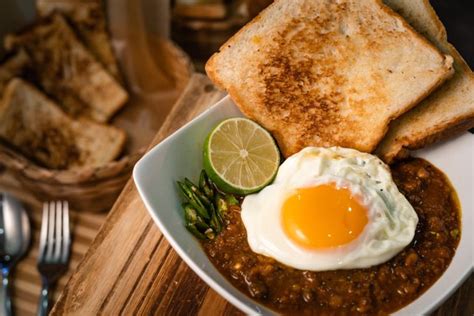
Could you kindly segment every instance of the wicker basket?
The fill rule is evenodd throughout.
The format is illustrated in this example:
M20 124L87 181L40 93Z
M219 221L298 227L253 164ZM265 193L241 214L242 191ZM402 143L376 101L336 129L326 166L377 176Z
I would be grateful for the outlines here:
M68 170L49 170L37 165L8 146L0 143L0 169L12 176L21 186L14 190L26 190L39 201L56 200L60 199L69 201L70 205L77 211L85 211L96 212L108 210L113 204L124 186L130 177L134 165L145 152L156 130L140 137L140 147L137 143L128 145L123 156L118 160L97 168L88 167ZM133 111L128 110L122 111L114 121L114 125L120 126L125 129L132 138L138 138L136 125L131 124L136 121L136 117L147 116L147 120L162 122L186 84L193 71L190 61L186 54L172 43L166 40L158 40L154 47L160 50L159 54L165 68L163 71L168 77L163 93L167 95L164 102L148 102L148 108L143 107L144 113L140 113L141 105L135 105ZM130 103L137 102L132 90ZM160 94L160 91L154 91L155 97ZM0 177L0 187L2 187L2 181L3 177ZM150 105L157 109L149 109ZM129 115L135 117L130 120ZM156 117L148 117L153 114Z

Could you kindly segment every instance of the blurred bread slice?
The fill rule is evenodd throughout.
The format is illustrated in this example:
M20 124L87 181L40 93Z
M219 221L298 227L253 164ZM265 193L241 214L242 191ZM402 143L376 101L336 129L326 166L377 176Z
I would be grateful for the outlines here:
M101 0L37 0L37 11L40 16L47 16L55 12L61 12L71 21L74 28L77 32L80 38L95 56L117 80L122 81L117 61L112 48L109 35L107 29L107 21L103 4Z
M206 70L209 76L218 86L227 90L242 112L269 130L277 140L284 156L289 156L307 146L340 146L353 148L367 152L373 151L386 132L389 122L410 109L452 75L452 58L442 54L425 39L413 30L401 17L377 0L346 1L330 2L319 0L277 0L229 40L206 64Z
M387 134L375 152L389 163L396 159L407 156L409 151L421 148L438 140L474 127L474 74L455 48L448 43L445 29L428 0L384 0L384 2L398 12L418 31L431 41L442 51L454 57L455 75L439 89L432 94L412 110L408 112L393 122Z
M33 86L22 79L15 78L10 81L5 90L3 98L0 104L0 138L12 145L27 157L31 158L42 165L52 169L63 169L87 166L95 167L103 165L117 158L123 148L125 141L125 133L117 128L86 120L73 120L67 115L51 100Z
M14 52L5 58L0 65L0 100L6 86L11 79L15 77L19 77L27 74L27 68L31 67L31 60L25 51L21 50L17 52Z
M43 90L59 104L65 112L75 117L86 116L100 122L105 122L124 105L128 97L127 93L85 47L63 17L58 13L41 20L30 28L18 34L6 36L5 45L6 50L24 49L33 61L33 70L37 81Z

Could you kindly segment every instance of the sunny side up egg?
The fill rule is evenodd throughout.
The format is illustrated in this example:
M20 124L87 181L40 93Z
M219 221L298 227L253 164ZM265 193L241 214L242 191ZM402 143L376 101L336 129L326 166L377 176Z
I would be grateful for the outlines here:
M258 193L245 197L242 206L241 217L247 232L248 242L253 252L271 257L284 264L299 269L317 271L342 269L365 268L385 262L395 255L411 242L414 236L418 218L412 206L399 191L391 176L389 168L375 156L350 149L337 147L327 148L308 147L287 159L280 167L274 183L266 187Z

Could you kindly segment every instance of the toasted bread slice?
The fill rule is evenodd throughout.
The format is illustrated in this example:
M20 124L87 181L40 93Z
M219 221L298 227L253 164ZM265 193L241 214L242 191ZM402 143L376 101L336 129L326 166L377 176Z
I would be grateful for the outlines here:
M390 6L401 14L418 31L425 36L442 51L453 56L454 60L455 75L451 79L412 110L403 115L392 123L387 134L375 152L388 163L408 155L410 150L418 149L438 140L474 127L474 74L455 48L448 43L445 29L428 0L384 0L386 4Z
M37 0L37 10L40 16L47 16L56 11L64 14L72 23L80 38L95 56L115 78L121 80L118 64L112 49L108 32L107 31L105 11L101 0Z
M23 76L27 70L31 65L31 60L25 51L21 50L13 53L4 60L0 65L0 100L3 93L3 91L10 80L15 77Z
M0 138L13 146L26 156L51 169L62 169L87 166L95 167L103 165L115 159L123 149L126 137L124 132L120 129L90 121L82 120L73 120L67 115L51 100L33 86L21 79L13 78L8 84L4 92L4 96L0 105Z
M408 110L448 78L452 73L452 58L442 54L425 39L417 33L398 15L377 0L346 1L330 2L319 0L277 0L221 47L220 52L213 55L206 65L207 74L217 85L227 90L242 112L272 132L279 144L284 156L288 156L307 146L344 146L367 152L373 151L387 130L389 122Z
M58 102L65 112L75 117L86 116L100 122L105 122L124 105L128 97L127 93L120 85L105 69L82 44L61 14L55 14L42 20L29 29L16 35L8 35L5 40L5 46L7 50L24 48L33 61L33 69L38 82L46 93Z

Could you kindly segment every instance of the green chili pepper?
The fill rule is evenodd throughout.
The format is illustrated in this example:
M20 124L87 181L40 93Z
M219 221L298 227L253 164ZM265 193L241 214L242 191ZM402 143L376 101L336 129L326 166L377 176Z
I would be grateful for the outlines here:
M184 182L187 187L194 193L205 206L209 206L211 203L207 196L202 192L199 189L196 185L192 183L189 179L185 178Z
M207 235L207 238L212 240L213 239L215 238L215 234L213 230L211 228L207 229L204 233L206 237Z
M207 196L209 200L212 200L214 196L214 192L213 185L206 173L205 170L202 170L200 176L199 182L199 186L202 192Z
M187 223L185 226L193 235L199 239L200 239L204 240L208 238L208 234L204 233L204 234L199 231L194 224L190 223Z
M214 213L216 214L221 223L224 223L224 219L223 214L220 213L222 212L217 211L216 207L213 205L212 204L210 208L211 214Z
M189 203L196 209L197 213L205 219L210 219L210 216L207 210L203 204L193 191L184 183L177 181L177 183L183 193L188 200Z
M234 195L230 194L226 194L225 196L225 200L227 204L227 205L232 206L237 206L239 205L239 201L238 200Z
M227 203L224 198L219 192L216 196L215 200L215 204L218 212L222 215L226 213L228 211L228 207Z
M183 204L183 206L185 214L185 218L187 222L194 223L197 221L197 211L193 208L191 204L187 203Z
M183 208L185 212L185 219L187 223L190 223L195 225L199 230L203 231L209 228L209 225L198 215L196 210L191 204L187 203L183 204Z
M212 212L211 219L209 223L209 224L214 231L218 233L222 230L222 224L220 218L217 213L215 209Z

